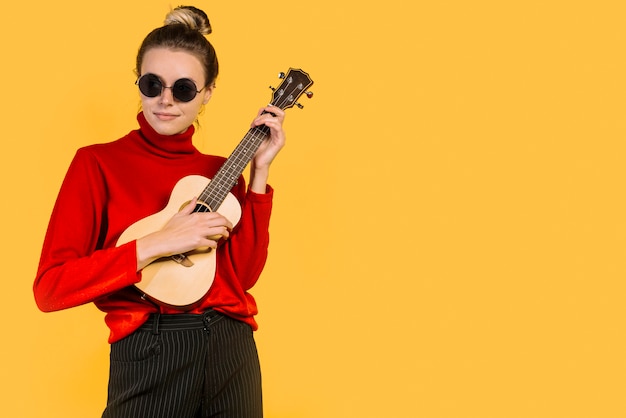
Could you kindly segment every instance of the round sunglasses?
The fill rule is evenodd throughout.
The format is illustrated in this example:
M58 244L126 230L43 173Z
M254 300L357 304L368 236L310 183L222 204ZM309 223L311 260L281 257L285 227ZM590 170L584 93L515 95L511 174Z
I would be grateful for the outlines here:
M173 97L177 100L183 102L187 102L192 101L204 88L198 91L196 84L191 80L186 78L182 78L178 80L170 87L165 86L161 79L155 74L148 73L141 76L136 82L141 92L144 96L152 98L161 95L164 89L168 88L171 89Z

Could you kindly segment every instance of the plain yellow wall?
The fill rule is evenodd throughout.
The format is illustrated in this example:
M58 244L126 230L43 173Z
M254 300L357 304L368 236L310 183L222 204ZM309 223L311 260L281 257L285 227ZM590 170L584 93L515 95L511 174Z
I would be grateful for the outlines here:
M626 417L625 259L626 233L625 165L626 29L623 1L408 1L222 2L204 0L193 3L209 12L221 65L217 90L201 121L196 143L204 152L227 155L242 137L257 109L268 101L278 72L293 67L305 69L314 80L314 99L287 114L288 145L273 167L271 182L276 189L270 260L254 293L260 306L258 341L263 370L267 418L472 417ZM147 32L160 24L171 3L159 0L90 2L37 0L4 4L2 8L0 86L2 214L3 298L0 309L2 340L0 347L0 417L98 417L105 405L108 361L107 331L100 312L90 305L52 314L39 313L33 301L31 287L47 222L60 182L77 147L113 140L135 128L138 96L132 71L136 49Z

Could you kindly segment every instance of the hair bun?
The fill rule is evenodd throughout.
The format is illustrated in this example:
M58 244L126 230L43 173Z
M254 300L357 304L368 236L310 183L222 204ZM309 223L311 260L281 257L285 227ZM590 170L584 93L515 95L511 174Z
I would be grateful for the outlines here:
M193 30L198 30L201 34L206 35L210 34L212 30L207 14L203 11L193 6L179 6L169 12L165 19L165 25L178 24L182 24Z

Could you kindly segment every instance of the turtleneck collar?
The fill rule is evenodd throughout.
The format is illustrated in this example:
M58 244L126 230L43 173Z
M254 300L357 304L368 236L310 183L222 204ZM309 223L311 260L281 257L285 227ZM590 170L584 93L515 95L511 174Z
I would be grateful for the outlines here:
M148 122L141 111L137 116L140 128L139 133L154 150L158 154L166 156L170 156L184 154L193 154L198 152L192 142L192 138L196 128L192 125L183 133L172 135L163 135L156 132Z

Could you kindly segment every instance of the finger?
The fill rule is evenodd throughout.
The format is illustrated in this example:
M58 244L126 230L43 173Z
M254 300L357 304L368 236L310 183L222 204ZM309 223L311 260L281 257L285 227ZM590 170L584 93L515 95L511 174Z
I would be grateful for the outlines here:
M233 228L233 224L229 220L223 216L217 213L209 213L205 214L197 214L200 216L205 216L205 220L201 222L203 223L202 229L206 235L210 237L221 236L229 236L230 232Z
M218 245L219 238L217 237L206 237L203 242L198 248L206 247L214 249L216 249Z
M271 118L272 116L267 114L263 114L254 119L251 124L251 127L255 127L269 124L271 122Z
M197 201L197 197L193 197L192 200L184 204L179 212L180 214L187 215L191 214L195 208Z
M229 219L224 216L218 212L199 212L197 216L204 216L206 221L211 226L219 226L232 227L232 224Z
M279 107L273 105L269 105L261 109L262 112L273 114L276 117L282 117L285 115L285 111Z
M222 226L218 228L211 228L211 231L207 237L207 239L212 240L217 242L218 241L222 239L228 239L230 235L230 230L227 226Z
M258 126L263 124L267 121L269 121L274 118L282 122L285 114L283 110L278 107L271 105L264 107L259 109L257 116L254 120L253 123L254 126Z
M268 115L273 117L277 117L277 113L280 109L274 106L270 105L269 105L260 109L257 115L258 116Z
M224 219L224 222L219 224L218 226L224 230L228 232L228 231L232 230L232 223L226 219Z
M227 239L228 237L222 234L215 234L207 237L207 239L213 241L217 244L221 239Z

